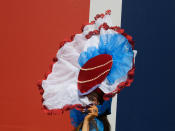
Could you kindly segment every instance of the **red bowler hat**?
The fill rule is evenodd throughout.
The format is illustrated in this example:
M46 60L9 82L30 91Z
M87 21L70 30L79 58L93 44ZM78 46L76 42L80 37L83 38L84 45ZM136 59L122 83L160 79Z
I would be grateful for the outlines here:
M77 80L79 92L80 97L82 95L86 95L90 93L96 89L105 79L110 71L112 67L113 59L112 61L112 56L108 54L100 54L102 55L98 55L90 59L84 64L80 70L78 77L78 82Z

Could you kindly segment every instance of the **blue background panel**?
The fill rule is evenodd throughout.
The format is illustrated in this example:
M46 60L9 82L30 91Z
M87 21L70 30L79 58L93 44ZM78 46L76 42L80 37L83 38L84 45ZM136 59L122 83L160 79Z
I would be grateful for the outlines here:
M122 15L122 28L124 28L126 33L132 35L134 39L136 44L135 49L139 50L136 59L136 67L135 80L131 87L128 87L122 90L118 96L117 117L116 128L117 126L117 131L175 131L175 74L175 9L175 0L166 0L168 1L160 0L123 0Z

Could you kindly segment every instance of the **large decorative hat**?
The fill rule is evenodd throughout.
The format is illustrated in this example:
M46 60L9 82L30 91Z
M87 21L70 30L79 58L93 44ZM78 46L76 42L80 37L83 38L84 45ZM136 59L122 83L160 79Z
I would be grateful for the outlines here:
M95 16L95 21L93 21L82 28L82 33L74 35L71 40L60 43L61 46L56 56L53 60L54 62L50 71L46 76L38 85L41 92L43 103L43 107L48 111L68 110L74 108L82 107L87 105L91 103L88 99L86 95L92 92L98 88L104 93L104 99L108 99L118 93L119 93L122 88L128 86L132 83L134 74L135 66L134 64L136 52L134 49L134 43L131 36L127 35L124 30L116 26L112 26L110 15L110 11L106 11L106 13Z

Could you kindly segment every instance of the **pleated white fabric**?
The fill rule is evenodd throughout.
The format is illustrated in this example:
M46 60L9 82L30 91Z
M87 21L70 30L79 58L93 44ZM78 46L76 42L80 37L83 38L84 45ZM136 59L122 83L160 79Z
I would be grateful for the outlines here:
M78 75L80 68L78 61L79 56L82 51L86 51L88 47L92 46L96 46L98 49L99 39L99 35L94 35L90 38L88 40L85 36L91 31L98 30L99 26L103 24L103 23L107 23L111 27L112 23L109 15L105 15L104 18L98 18L95 22L94 24L85 26L82 33L80 34L76 34L73 41L65 43L65 45L58 51L56 56L59 60L54 64L52 68L52 72L48 75L47 79L42 81L42 87L44 91L43 98L44 99L43 104L45 106L50 110L55 109L61 109L66 105L73 105L80 104L83 106L90 104L90 102L87 97L79 97L78 94L77 81ZM107 80L104 80L101 85L100 88L105 93L109 93L116 89L117 85L121 82L125 81L127 78L127 76L124 76L124 77L118 80L114 84L110 86L107 84ZM118 33L110 29L106 30L102 28L101 28L100 34L109 33Z

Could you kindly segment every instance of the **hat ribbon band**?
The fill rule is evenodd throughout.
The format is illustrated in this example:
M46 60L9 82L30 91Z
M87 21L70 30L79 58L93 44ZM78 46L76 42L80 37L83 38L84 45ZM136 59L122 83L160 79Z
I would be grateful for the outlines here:
M106 64L101 64L101 65L90 68L81 68L80 70L88 71L89 70L94 70L94 69L102 67L112 62L114 60L111 60L105 63Z
M106 73L110 71L110 69L109 69L105 71L96 77L95 78L84 81L79 81L78 79L78 83L85 83L93 81L97 79Z

